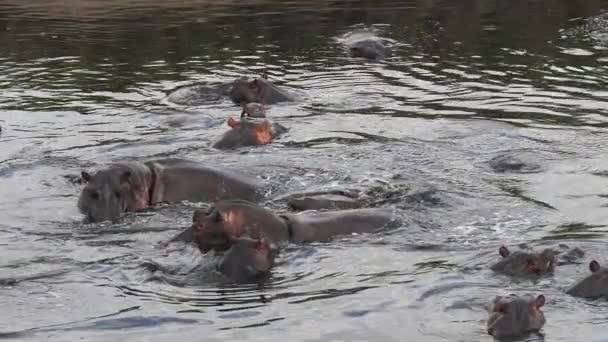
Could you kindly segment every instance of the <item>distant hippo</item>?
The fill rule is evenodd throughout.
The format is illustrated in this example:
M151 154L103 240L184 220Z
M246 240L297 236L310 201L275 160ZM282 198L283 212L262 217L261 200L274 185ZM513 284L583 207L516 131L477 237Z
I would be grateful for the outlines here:
M212 146L218 149L229 149L246 146L251 146L269 144L276 138L289 130L285 127L276 123L272 123L268 120L255 120L243 118L239 121L230 117L227 122L228 126L232 128L228 131L216 142Z
M370 32L363 31L351 33L343 40L351 57L356 57L374 60L380 60L391 55L391 51L387 44L386 40L379 37Z
M259 103L253 102L249 103L243 103L242 105L242 109L241 118L247 117L252 118L265 118L266 116L266 109L264 105Z
M272 245L265 239L254 239L243 237L232 241L230 248L225 252L217 266L218 271L232 281L237 282L246 282L250 281L261 280L268 277L273 266L277 251L276 246Z
M545 275L553 272L556 262L556 258L557 252L551 249L546 249L539 253L528 252L520 251L510 252L507 247L503 246L499 248L499 253L503 259L490 267L492 270L498 272L511 276L516 276Z
M536 297L531 296L521 297L512 296L508 297L497 296L492 302L489 308L489 317L487 321L487 333L498 339L519 337L532 332L538 332L544 325L546 321L543 312L539 309L545 304L545 298L543 294Z
M608 269L601 267L597 261L594 260L589 263L589 268L592 274L589 275L580 281L567 290L567 293L573 296L591 299L604 298L608 298Z
M233 102L240 105L250 103L273 104L281 102L296 101L297 97L281 89L273 84L269 81L263 78L256 78L252 80L245 78L241 78L234 81L228 91L228 95Z
M255 180L242 175L214 169L192 161L176 159L162 159L145 162L130 162L113 164L93 174L83 171L81 174L83 181L87 183L81 193L78 203L78 208L90 221L95 222L107 220L115 221L125 212L140 210L162 202L174 203L185 200L194 201L212 202L224 199L240 199L252 201L256 201L262 198L261 185Z
M193 225L188 229L173 239L188 242L196 242L203 251L211 249L225 249L230 246L232 240L245 236L256 238L264 238L273 243L292 242L297 243L319 241L327 241L336 236L354 233L374 232L387 228L394 228L400 224L400 220L391 209L360 209L310 213L277 215L270 210L246 201L219 201L213 206L206 210L197 210L193 215Z

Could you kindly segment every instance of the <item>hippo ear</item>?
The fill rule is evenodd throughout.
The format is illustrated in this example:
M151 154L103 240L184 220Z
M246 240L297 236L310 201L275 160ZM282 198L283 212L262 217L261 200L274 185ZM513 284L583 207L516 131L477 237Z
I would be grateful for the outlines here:
M81 173L81 177L82 179L85 183L89 182L92 177L87 171L82 171Z
M508 257L510 254L510 252L506 246L501 246L499 249L499 254L504 258Z
M541 294L536 297L533 303L533 304L536 308L540 308L540 307L544 306L545 302L545 296Z
M240 122L237 120L231 117L227 120L227 122L228 126L232 128L238 128L240 126Z
M594 260L590 262L589 267L590 271L593 273L597 272L600 268L600 263L595 260Z

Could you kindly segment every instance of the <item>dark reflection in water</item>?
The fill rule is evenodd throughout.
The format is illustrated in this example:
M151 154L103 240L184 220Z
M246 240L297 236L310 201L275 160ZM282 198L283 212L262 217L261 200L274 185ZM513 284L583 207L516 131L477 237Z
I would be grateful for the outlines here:
M299 1L5 0L0 3L0 189L0 304L6 311L0 323L0 338L75 340L116 339L236 341L325 341L332 340L403 341L486 341L484 304L498 293L543 293L547 297L545 334L550 341L601 341L606 318L608 305L601 301L590 303L566 295L563 290L586 273L587 260L561 265L555 275L535 281L515 281L489 271L498 246L525 243L536 249L565 244L583 249L587 258L604 261L607 218L606 155L608 32L607 2L598 0L521 1L473 0ZM397 208L404 226L381 234L344 237L330 243L286 246L270 279L262 284L231 285L198 272L218 260L187 246L162 243L190 224L192 212L205 204L183 203L127 215L120 224L84 224L76 208L80 172L112 161L179 156L242 171L270 183L270 194L322 188L355 189L366 196L366 206ZM265 74L273 82L302 95L302 101L270 106L268 116L291 130L271 145L220 153L209 146L226 130L225 120L241 110L226 98L199 91L237 78ZM371 62L348 57L343 41L346 34L363 28L391 41L393 53L383 60ZM176 272L153 272L141 265L161 265ZM268 203L277 211L287 210L284 205Z

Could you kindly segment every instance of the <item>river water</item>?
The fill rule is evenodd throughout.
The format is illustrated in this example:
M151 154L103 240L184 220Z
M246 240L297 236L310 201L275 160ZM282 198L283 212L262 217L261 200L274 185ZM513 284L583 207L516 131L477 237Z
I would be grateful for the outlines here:
M513 0L300 1L92 0L1 0L0 5L0 173L0 338L21 340L154 341L191 340L222 341L414 341L491 341L485 330L485 303L499 293L542 293L547 297L545 341L606 341L608 303L571 298L563 290L588 272L586 264L593 259L606 263L608 115L608 2L596 0ZM182 270L210 260L191 247L159 245L188 225L196 203L182 203L128 216L119 224L86 224L75 206L81 186L73 181L82 169L96 169L115 160L179 157L202 161L216 167L237 169L277 185L277 191L347 186L378 188L379 198L400 211L404 225L388 233L339 238L330 243L288 246L281 254L271 279L266 284L230 286L190 275L151 274L145 264L155 263ZM291 130L272 145L225 152L209 147L226 128L225 119L240 110L227 100L193 101L173 96L175 89L265 74L274 82L301 94L304 101L272 106L268 116ZM563 244L582 248L587 254L581 263L559 267L554 276L534 281L516 280L492 273L487 266L498 259L497 248L504 243L515 249L523 242L536 249ZM348 58L339 41L344 34L360 29L372 30L394 42L393 56L379 63ZM522 170L496 167L502 157L524 161Z

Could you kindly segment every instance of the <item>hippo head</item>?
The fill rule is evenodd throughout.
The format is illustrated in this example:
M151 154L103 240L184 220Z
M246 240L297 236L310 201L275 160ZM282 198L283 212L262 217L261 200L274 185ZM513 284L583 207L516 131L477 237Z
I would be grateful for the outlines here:
M275 246L271 244L268 240L263 239L240 238L233 241L231 247L227 250L218 266L219 271L233 281L240 282L263 279L268 276L273 265L277 253Z
M539 309L544 305L545 301L544 295L540 295L536 297L526 296L528 297L506 297L498 296L494 299L489 308L489 317L487 323L488 333L496 338L518 337L530 332L539 331L545 323L544 313Z
M144 169L140 169L136 166L125 164L116 164L107 169L101 170L92 175L86 171L82 171L81 176L86 185L82 191L78 201L78 208L87 218L90 222L113 221L117 220L123 212L145 208L148 204L149 182L146 176Z
M235 200L217 202L215 205L205 210L196 210L193 215L192 235L194 240L202 251L207 251L211 249L222 250L228 249L233 241L245 235L255 238L260 238L264 237L274 242L280 240L289 238L285 221L267 209L245 201Z
M349 53L351 57L359 57L369 59L381 59L387 56L387 49L381 41L377 39L367 39L365 40L357 41L349 46Z
M584 298L594 299L602 297L608 297L608 269L601 267L599 263L596 260L590 261L589 269L592 273L580 281L570 288L567 292L571 295Z
M255 102L251 102L249 103L243 103L242 106L242 110L241 117L262 118L266 117L266 109L264 105L260 103Z
M255 102L263 103L266 92L269 85L267 81L263 79L259 78L254 79L250 80L246 78L242 78L234 81L231 89L229 93L230 98L236 103L239 104Z
M227 122L228 126L232 128L222 136L218 141L214 143L213 147L220 149L227 149L245 146L250 146L270 144L273 140L273 139L286 132L288 129L279 124L273 123L267 120L259 120L245 119L237 120L233 118L229 118Z
M537 275L541 275L553 272L555 265L557 252L547 248L540 253L531 253L519 251L511 253L506 246L501 246L499 249L499 253L503 259L492 267L493 270L503 272L507 274L516 276Z

